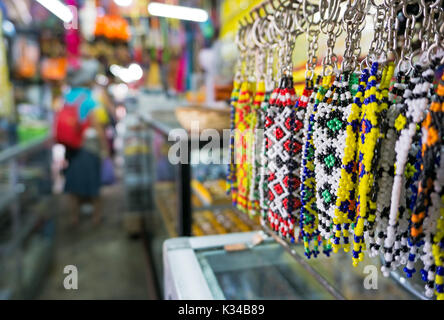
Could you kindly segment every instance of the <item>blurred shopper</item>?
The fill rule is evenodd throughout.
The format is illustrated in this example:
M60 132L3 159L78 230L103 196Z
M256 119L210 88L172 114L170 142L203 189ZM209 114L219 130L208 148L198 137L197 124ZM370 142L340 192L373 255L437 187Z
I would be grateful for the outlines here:
M65 178L65 191L70 197L71 223L77 225L79 220L81 205L86 199L93 204L93 218L94 224L99 224L102 216L100 195L101 179L101 159L109 158L109 150L104 129L95 111L98 104L92 93L92 89L99 67L98 61L91 59L83 59L80 68L69 73L68 78L69 90L65 96L65 104L56 119L56 140L64 144L66 148L66 154L67 166L64 172ZM70 120L68 115L73 115ZM78 129L73 132L73 127Z
M115 109L115 105L112 98L109 93L109 81L105 75L100 76L108 80L107 81L106 84L99 84L95 89L95 95L99 104L95 111L97 119L98 119L101 125L105 128L105 132L111 156L112 158L115 154L114 145L114 141L116 134L116 126Z

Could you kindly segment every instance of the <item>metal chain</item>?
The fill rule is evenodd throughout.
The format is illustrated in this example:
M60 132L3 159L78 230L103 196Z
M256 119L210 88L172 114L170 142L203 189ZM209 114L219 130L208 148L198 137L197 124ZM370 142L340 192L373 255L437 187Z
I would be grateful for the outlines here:
M302 5L302 16L300 20L303 20L305 23L305 28L304 28L306 35L308 45L305 78L311 80L313 79L315 71L318 61L317 57L318 45L318 41L320 30L319 25L321 20L315 21L314 13L308 12L307 5L307 0L303 0Z
M349 2L348 3L342 19L343 24L342 26L345 33L346 31L345 48L343 56L343 61L341 67L342 71L353 71L356 69L359 56L361 52L361 48L360 43L362 31L365 25L366 10L367 4L367 0L355 0L355 3Z
M328 1L324 0L320 0L320 4L319 8L321 20L320 25L320 29L323 33L327 35L327 50L325 55L322 61L322 75L325 76L331 75L337 68L337 57L333 50L335 46L337 37L341 34L342 30L339 21L340 8L339 4L340 0L332 0Z

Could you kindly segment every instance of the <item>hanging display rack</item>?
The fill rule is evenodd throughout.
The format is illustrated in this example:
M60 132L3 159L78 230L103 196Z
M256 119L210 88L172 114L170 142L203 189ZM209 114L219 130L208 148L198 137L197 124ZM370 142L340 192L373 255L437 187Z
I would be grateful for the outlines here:
M256 7L241 21L236 40L240 54L236 69L231 105L232 117L231 161L228 170L228 189L237 208L252 215L260 214L263 227L287 243L303 242L306 258L316 257L322 253L328 256L341 250L351 253L354 267L362 261L366 251L371 256L381 255L383 259L381 270L385 276L402 267L408 279L416 272L415 263L422 262L421 274L425 284L425 296L444 300L444 146L443 141L444 113L444 15L443 0L376 0L332 1L293 0L289 1L267 1ZM298 96L294 90L292 57L296 39L304 33L307 38L306 84L302 94ZM373 36L368 53L362 59L361 38L369 15L374 16ZM328 40L320 65L322 71L317 75L319 37L323 33ZM337 38L345 34L345 49L339 62L335 47Z

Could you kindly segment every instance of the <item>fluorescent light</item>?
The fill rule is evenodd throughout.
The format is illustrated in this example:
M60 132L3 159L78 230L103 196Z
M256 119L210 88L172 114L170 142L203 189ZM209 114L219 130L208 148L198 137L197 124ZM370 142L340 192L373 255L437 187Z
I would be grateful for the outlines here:
M140 80L143 76L143 71L140 65L134 63L129 66L128 71L131 75L134 81L136 81Z
M141 67L137 64L133 63L127 68L116 65L114 65L110 66L110 70L113 75L119 78L126 83L131 83L137 81L139 81L143 76L143 71Z
M131 5L133 1L134 0L114 0L114 1L118 6L127 7Z
M35 0L39 3L49 11L62 20L63 22L68 23L72 21L74 17L72 12L70 8L58 0Z
M148 11L151 15L178 19L182 20L186 20L200 22L204 22L208 20L208 14L205 10L194 8L173 5L169 5L160 3L153 2L148 5Z

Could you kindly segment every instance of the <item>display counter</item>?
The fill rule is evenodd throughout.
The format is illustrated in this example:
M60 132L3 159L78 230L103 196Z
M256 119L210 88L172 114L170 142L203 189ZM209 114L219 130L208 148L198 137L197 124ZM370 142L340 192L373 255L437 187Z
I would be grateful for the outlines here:
M259 232L250 232L200 237L185 237L166 240L163 247L165 276L164 275L165 299L178 299L191 300L206 299L211 300L275 299L279 300L292 299L310 300L319 299L376 299L380 300L403 299L414 299L418 298L391 277L385 279L379 271L380 258L367 259L357 268L352 267L349 257L344 254L337 254L331 257L320 257L316 259L304 259L303 245L294 245L292 254L270 237L261 232L262 243L254 245ZM376 268L376 289L365 285L366 279L369 275L368 266ZM300 257L305 263L300 263L294 256Z

